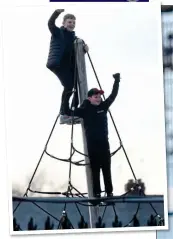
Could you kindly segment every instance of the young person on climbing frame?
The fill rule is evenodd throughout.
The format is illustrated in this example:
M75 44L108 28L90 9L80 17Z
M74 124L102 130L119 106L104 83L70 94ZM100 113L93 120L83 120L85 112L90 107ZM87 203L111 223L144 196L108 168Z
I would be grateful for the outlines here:
M74 42L76 38L74 30L76 22L76 17L72 14L66 14L63 18L63 22L60 28L55 25L55 22L58 17L65 9L58 9L53 12L48 22L48 26L51 33L51 37L49 53L47 62L46 67L50 70L58 77L61 83L64 88L61 99L60 116L60 124L69 123L71 122L71 117L67 116L65 112L68 107L70 98L73 92L74 83L75 71L75 59L74 46ZM78 105L78 94L77 90L74 94L74 107L76 108ZM87 52L89 50L87 45L84 45L84 52ZM80 119L77 117L74 118L75 123L80 122Z
M82 104L82 105L73 111L69 109L68 110L67 114L77 116L83 119L85 132L88 151L89 161L90 159L90 165L92 173L93 185L93 193L94 197L101 197L100 174L100 169L102 169L105 188L105 191L108 197L113 196L113 190L111 172L111 159L109 142L108 137L108 128L107 113L109 108L114 101L118 93L119 87L120 78L120 74L117 73L113 75L115 81L114 82L112 91L108 98L104 102L101 97L104 92L95 88L88 91L88 97Z

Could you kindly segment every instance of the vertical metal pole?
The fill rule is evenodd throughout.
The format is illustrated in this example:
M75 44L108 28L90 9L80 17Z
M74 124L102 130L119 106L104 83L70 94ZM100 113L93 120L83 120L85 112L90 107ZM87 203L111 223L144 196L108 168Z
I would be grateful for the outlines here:
M77 65L78 83L79 95L79 99L80 105L87 97L88 87L87 82L86 67L83 46L83 42L81 39L77 39L75 42L75 48ZM89 206L90 226L91 228L95 228L95 224L98 218L99 214L99 208L96 206ZM88 192L88 196L89 198L93 197L93 189L92 178L90 166L91 165L86 165L86 175ZM84 154L88 155L88 151L87 150L85 133L84 129L83 122L81 123L82 127L83 140L84 150ZM88 157L85 157L85 163L88 164L89 164L89 160Z

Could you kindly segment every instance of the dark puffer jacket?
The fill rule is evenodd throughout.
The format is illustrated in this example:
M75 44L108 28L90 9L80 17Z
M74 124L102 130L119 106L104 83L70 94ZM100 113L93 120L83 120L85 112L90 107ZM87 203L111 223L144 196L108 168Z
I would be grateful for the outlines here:
M81 106L73 111L69 110L68 114L72 115L74 111L74 116L77 116L84 119L84 126L87 142L87 144L93 143L97 141L107 141L108 139L108 127L107 112L110 106L113 102L118 94L119 86L120 79L116 79L114 83L112 91L110 95L106 100L101 102L100 105L96 106L97 105L92 105L88 99L85 100Z
M48 22L48 26L51 33L51 37L50 44L48 59L46 64L47 68L51 70L57 67L63 66L63 64L67 64L66 65L71 63L74 52L73 53L74 49L73 45L75 38L76 40L75 32L73 31L71 32L62 26L60 28L55 25L55 21L60 14L56 10L51 16Z

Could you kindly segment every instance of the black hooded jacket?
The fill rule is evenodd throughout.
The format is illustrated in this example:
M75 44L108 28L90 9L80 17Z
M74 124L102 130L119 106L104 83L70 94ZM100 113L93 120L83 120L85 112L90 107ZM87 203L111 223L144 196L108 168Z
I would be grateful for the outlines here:
M69 109L69 110L68 114L76 116L83 118L86 138L88 143L92 142L101 141L107 141L108 139L108 127L107 112L111 104L112 104L116 97L118 93L120 80L118 78L114 83L112 91L108 98L106 100L101 102L98 106L96 105L92 105L88 99L84 100L84 101L81 106L73 111Z

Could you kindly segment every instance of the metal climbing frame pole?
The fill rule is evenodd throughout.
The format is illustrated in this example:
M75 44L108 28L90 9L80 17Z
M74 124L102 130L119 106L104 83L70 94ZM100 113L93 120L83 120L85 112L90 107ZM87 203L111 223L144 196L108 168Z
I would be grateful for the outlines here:
M77 65L78 86L79 98L80 105L87 97L88 88L87 81L86 68L83 45L83 41L81 39L77 39L74 44L75 44L76 59ZM90 167L88 164L89 164L89 161L88 157L85 157L86 169L86 175L88 192L88 196L89 198L93 197L93 190L92 177ZM99 214L99 208L96 206L89 206L90 226L91 228L95 228L95 224L98 218ZM84 129L83 122L81 123L82 127L83 140L84 150L84 154L87 155L88 155L88 153L86 145L86 141Z

